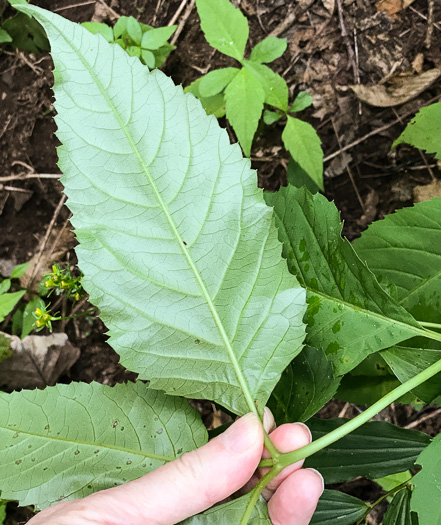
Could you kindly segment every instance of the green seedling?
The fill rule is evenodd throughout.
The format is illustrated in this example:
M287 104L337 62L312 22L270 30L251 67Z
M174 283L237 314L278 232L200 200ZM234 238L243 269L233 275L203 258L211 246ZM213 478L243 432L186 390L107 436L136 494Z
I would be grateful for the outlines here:
M139 58L143 64L147 65L151 69L161 66L171 51L177 48L167 42L177 28L177 25L155 28L139 22L133 17L122 16L118 20L113 28L104 23L94 22L85 22L81 24L94 34L100 34L110 43L115 43L121 46L131 56L135 56Z
M201 27L209 44L222 53L237 60L242 67L229 67L212 71L192 83L186 90L199 98L208 114L214 114L217 118L225 115L232 126L246 156L250 156L253 140L263 112L263 123L270 125L284 117L286 122L282 136L283 144L292 157L317 185L323 190L323 153L319 137L311 125L293 116L312 104L312 97L307 93L300 91L290 108L288 102L289 96L287 84L283 78L266 65L280 57L287 48L287 39L269 36L257 44L251 51L249 59L244 58L249 32L248 21L244 15L227 0L195 0L201 23ZM278 111L264 110L265 105L273 106Z

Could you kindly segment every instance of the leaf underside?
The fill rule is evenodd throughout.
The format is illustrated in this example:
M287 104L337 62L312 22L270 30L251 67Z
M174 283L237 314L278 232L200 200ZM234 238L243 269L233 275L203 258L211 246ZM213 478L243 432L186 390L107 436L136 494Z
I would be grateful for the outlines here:
M35 504L40 510L56 502L83 497L96 491L115 486L142 476L186 452L203 445L207 439L206 430L197 412L184 400L168 396L150 389L143 383L118 384L114 388L98 384L72 383L68 385L58 385L41 390L23 391L10 394L0 393L0 485L2 498L19 500L21 505Z
M362 517L369 508L366 503L354 497L335 490L325 490L319 501L316 511L313 516L310 525L330 525L336 523L340 525L352 525L358 519Z
M44 26L52 43L58 135L62 145L58 151L68 203L80 245L77 249L79 265L85 275L83 283L109 329L110 343L120 355L122 364L150 381L150 387L175 395L215 400L239 415L249 411L255 400L263 406L285 367L300 352L304 335L303 316L305 308L305 292L286 270L271 213L256 186L256 176L236 145L230 146L227 133L220 129L214 117L207 117L198 101L157 70L150 72L136 59L130 57L118 46L111 46L101 37L56 15L24 4L20 9L35 16Z
M288 186L274 194L266 193L267 202L274 206L280 241L284 244L283 255L287 260L289 269L308 290L308 309L306 319L308 326L307 342L312 346L323 349L333 364L337 375L347 373L363 360L366 356L409 338L421 331L421 327L407 311L386 294L370 271L359 258L347 240L341 237L342 224L336 206L320 194L312 195L305 189Z

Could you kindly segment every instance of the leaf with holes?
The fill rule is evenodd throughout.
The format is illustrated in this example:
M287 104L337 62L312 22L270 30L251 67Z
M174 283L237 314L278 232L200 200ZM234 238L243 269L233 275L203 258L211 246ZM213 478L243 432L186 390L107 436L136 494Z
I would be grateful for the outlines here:
M198 414L185 400L168 396L150 389L142 382L121 384L111 387L98 384L72 383L39 390L17 392L10 394L0 393L0 464L4 466L0 472L1 497L8 499L18 499L21 505L35 504L40 510L56 502L80 497L138 478L186 452L203 445L207 441L206 431Z
M305 309L305 292L286 269L271 212L256 185L256 176L236 145L230 145L227 133L219 128L216 118L207 116L197 100L156 69L151 72L117 46L113 46L74 23L33 6L21 5L20 9L35 16L43 24L51 41L54 64L57 134L62 144L58 151L65 189L79 245L76 249L85 287L109 329L110 343L120 355L122 364L150 381L150 387L173 395L215 400L239 415L254 409L256 400L262 408L284 369L301 350L305 331L302 319Z

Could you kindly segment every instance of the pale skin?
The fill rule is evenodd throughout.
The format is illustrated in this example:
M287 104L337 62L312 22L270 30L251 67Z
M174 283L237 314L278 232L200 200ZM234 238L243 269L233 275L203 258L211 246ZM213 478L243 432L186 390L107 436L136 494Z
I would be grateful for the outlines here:
M205 445L139 479L120 486L98 492L83 499L59 503L41 512L29 521L29 525L173 525L222 501L238 491L248 492L267 469L257 469L261 457L270 457L263 444L263 431L257 417L253 414L248 414L231 425L228 430ZM302 461L285 468L265 489L263 495L268 502L269 514L273 525L308 525L323 489L323 480L316 470L302 468ZM264 425L276 447L282 452L289 452L306 445L311 441L311 434L305 425L296 423L283 425L275 429L274 419L270 411L265 409Z

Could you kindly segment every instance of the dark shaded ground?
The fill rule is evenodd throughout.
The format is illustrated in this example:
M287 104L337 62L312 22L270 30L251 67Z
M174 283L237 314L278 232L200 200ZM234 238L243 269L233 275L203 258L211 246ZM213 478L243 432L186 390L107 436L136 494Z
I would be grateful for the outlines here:
M441 94L440 82L430 85L417 97L394 108L375 108L359 102L348 85L378 83L397 73L401 74L441 67L441 6L434 1L434 19L439 25L431 26L427 21L429 0L415 0L409 8L393 17L378 11L373 0L348 0L344 2L344 22L349 37L347 41L343 38L336 7L332 14L324 7L331 2L304 0L295 3L281 0L241 0L240 5L250 22L250 41L253 45L272 32L289 39L288 51L272 65L289 83L291 99L300 90L308 90L314 96L314 106L301 115L317 129L323 143L326 165L326 196L335 201L345 221L345 234L354 239L371 221L415 201L419 186L430 183L440 175L433 159L404 146L392 151L391 146L412 114ZM54 231L69 230L67 209L63 208L53 216L61 198L62 186L56 179L43 178L45 174L58 174L51 91L51 59L47 54L29 55L10 49L0 55L0 243L0 274L7 275L11 266L29 260L40 248L51 221ZM118 364L118 356L106 345L103 325L98 319L91 325L84 319L69 323L64 327L71 341L82 350L82 356L65 380L87 381L96 380L110 385L134 377ZM209 70L235 64L233 60L210 48L201 33L197 14L194 7L183 26L177 42L177 50L171 54L163 68L175 81L185 86ZM259 170L259 185L268 189L275 189L286 181L287 153L281 149L281 125L277 124L261 129L252 152L253 166ZM181 4L181 0L105 0L117 14L134 16L143 22L156 26L167 25ZM112 21L112 12L104 10L98 0L75 8L73 0L34 0L35 4L48 8L74 21L88 21L94 16L101 20ZM410 407L397 405L384 412L382 418L404 426L422 415ZM59 235L50 238L49 249L63 254L59 262L75 262L72 236ZM373 502L380 494L378 486L368 481L360 480L344 486L345 491ZM441 417L426 420L416 428L433 436L441 430ZM26 522L30 514L25 510L13 511L12 505L7 525ZM337 417L345 404L336 401L321 412L324 417ZM341 154L339 149L372 134ZM346 417L353 417L358 413L354 407L347 407ZM210 406L201 403L201 411L209 418ZM178 25L185 17L185 8L177 19ZM380 523L382 518L378 517L371 523Z

